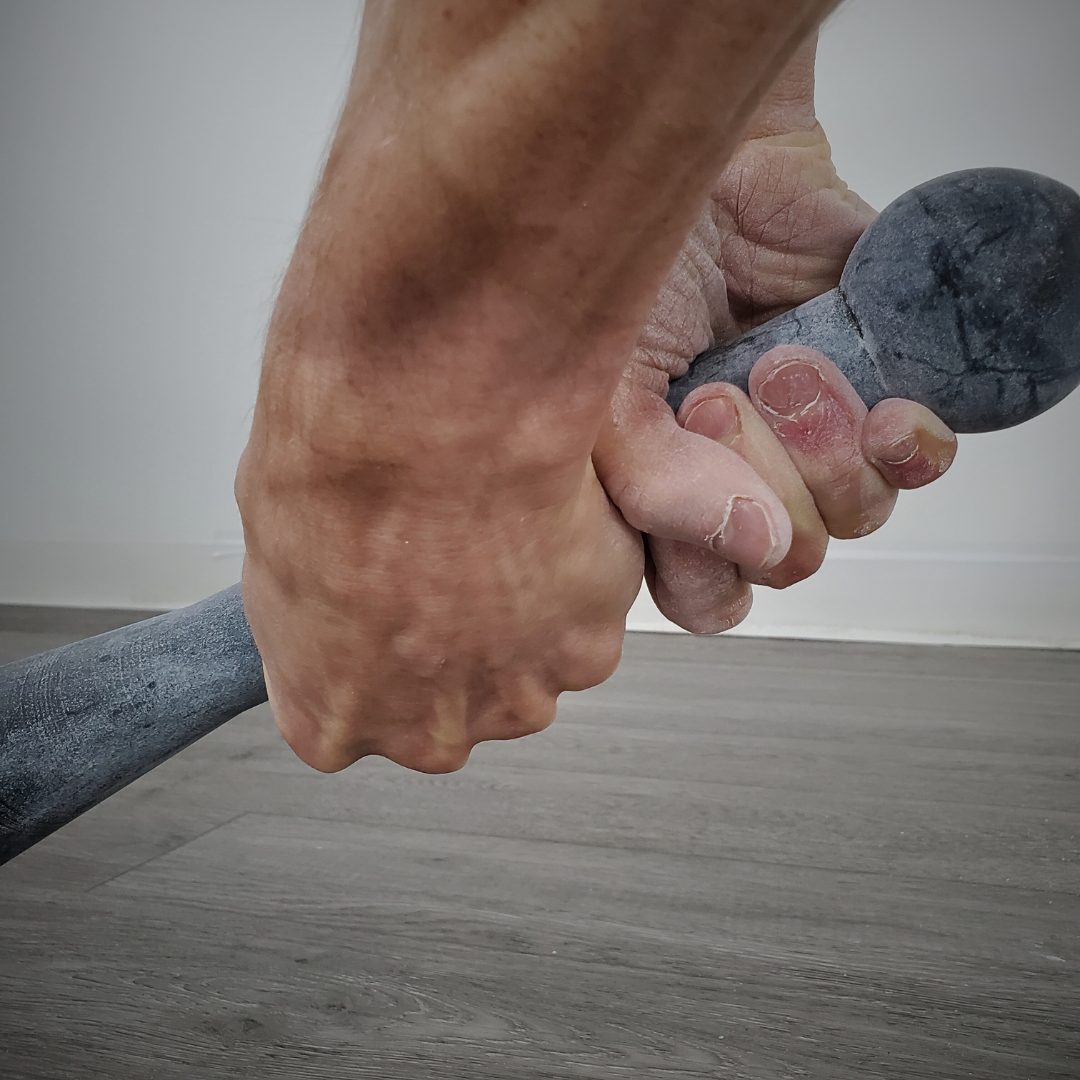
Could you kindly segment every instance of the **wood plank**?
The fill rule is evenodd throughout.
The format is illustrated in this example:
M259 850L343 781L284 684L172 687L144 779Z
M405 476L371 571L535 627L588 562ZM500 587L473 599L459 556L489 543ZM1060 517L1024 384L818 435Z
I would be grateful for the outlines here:
M34 915L36 934L5 913L17 930L18 983L0 987L16 1008L5 1016L5 1047L13 1067L30 1071L42 1014L51 1015L50 1057L63 1065L49 1076L138 1075L150 1043L156 1076L270 1075L419 1077L429 1075L496 1077L736 1076L927 1077L974 1075L986 1080L1074 1076L1079 990L1071 966L1047 948L1061 927L1035 892L934 885L901 887L887 877L756 866L562 845L250 815L94 890L74 907L82 918ZM77 925L93 927L96 948L90 961Z

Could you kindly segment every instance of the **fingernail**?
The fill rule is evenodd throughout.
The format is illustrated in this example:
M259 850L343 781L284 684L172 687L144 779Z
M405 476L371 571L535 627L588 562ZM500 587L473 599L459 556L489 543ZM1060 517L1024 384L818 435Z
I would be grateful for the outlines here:
M770 411L782 417L792 418L809 410L820 398L822 386L820 374L814 366L800 362L792 362L775 369L758 387L757 395L762 404Z
M772 566L778 555L778 539L771 522L763 507L748 498L736 497L732 499L728 514L718 533L709 539L715 549L733 562L755 568Z
M896 465L904 464L912 460L919 451L919 440L917 434L913 432L895 441L881 451L877 455L878 460L885 464Z
M692 408L683 423L685 429L727 446L731 445L741 432L741 424L737 407L727 395L703 400Z

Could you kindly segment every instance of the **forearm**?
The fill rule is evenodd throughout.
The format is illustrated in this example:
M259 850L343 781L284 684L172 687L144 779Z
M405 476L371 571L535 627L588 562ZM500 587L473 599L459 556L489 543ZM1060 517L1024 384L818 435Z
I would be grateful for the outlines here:
M370 0L354 78L322 182L281 293L270 338L263 396L283 406L276 415L331 453L401 462L406 424L385 425L374 418L409 395L408 414L424 417L419 445L482 453L482 445L504 444L541 428L550 454L577 460L588 452L616 378L701 202L769 81L832 4L827 0L638 0L537 0L525 5L498 0L467 4Z

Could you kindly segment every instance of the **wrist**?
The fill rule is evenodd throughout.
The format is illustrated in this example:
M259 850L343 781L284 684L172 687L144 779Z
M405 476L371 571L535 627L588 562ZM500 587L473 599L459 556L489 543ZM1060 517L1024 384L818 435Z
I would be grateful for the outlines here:
M440 463L472 462L474 471L485 473L544 471L582 462L589 456L609 405L617 377L636 340L637 325L584 327L542 308L529 296L489 277L473 278L456 298L433 304L414 319L396 319L381 309L380 320L350 320L335 311L335 284L316 279L301 283L291 270L277 305L268 338L256 412L256 425L331 469L371 461L390 467L438 472Z
M336 348L300 353L277 350L268 353L254 419L247 464L264 478L266 489L298 494L343 490L376 492L390 484L396 492L410 491L426 499L481 499L520 489L548 502L580 478L600 424L581 406L570 410L564 403L574 390L550 380L534 380L531 394L518 382L510 396L504 383L480 380L474 367L465 379L427 355L421 364L412 357L359 355Z

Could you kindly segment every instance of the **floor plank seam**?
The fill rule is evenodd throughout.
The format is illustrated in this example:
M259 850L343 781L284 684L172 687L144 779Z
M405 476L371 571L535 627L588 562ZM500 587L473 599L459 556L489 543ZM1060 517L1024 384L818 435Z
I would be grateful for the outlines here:
M548 838L519 837L497 833L395 824L391 822L362 822L341 818L312 816L303 814L248 810L177 846L177 850L244 817L365 827L423 834L503 840L513 843L549 845L587 850L599 850L668 857L695 862L728 862L751 866L776 867L838 875L888 879L897 882L941 883L985 890L991 889L1009 892L1021 891L1043 896L1073 900L1080 898L1080 893L974 880L967 881L962 878L912 875L898 876L895 872L830 866L819 863L798 863L694 852L677 853L666 848L640 847L598 842L587 842ZM147 860L142 866L170 852L164 852ZM115 876L110 881L140 867L133 867Z
M157 860L180 850L189 844L201 839L220 829L228 826L248 815L251 811L244 810L234 815L227 820L216 824L166 850L161 851L134 865L126 868L108 878L82 890L84 895L92 893L97 889L116 881L127 874L140 870Z
M477 762L476 766L509 775L521 773L532 775L551 773L561 776L567 775L589 779L621 778L650 781L667 786L693 785L708 788L731 788L743 791L776 791L812 795L821 793L821 787L798 788L790 785L782 787L755 782L741 783L733 780L683 779L627 771L587 772L575 770L571 767L514 765L501 765ZM889 805L939 806L962 807L980 810L1004 810L1072 817L1080 824L1080 810L1057 809L1023 804L1011 804L941 798L928 799L896 795L880 796L867 793L864 798L878 800ZM1048 754L1043 756L1061 761L1061 754ZM1016 757L1002 750L1002 756Z
M996 676L983 674L961 674L944 672L906 671L898 669L840 668L829 666L829 672L839 678L855 677L868 678L892 678L923 681L942 680L959 683L983 685L990 684L1045 685L1045 677ZM664 661L662 670L666 673L674 669L685 668L699 671L705 665L711 674L746 674L777 669L785 674L818 674L820 665L793 665L763 658L760 662L733 663L711 662L706 659L696 658L691 660L671 659ZM1080 668L1080 650L1069 650L1067 660L1060 665ZM1080 687L1080 679L1064 678L1055 670L1055 682L1073 688ZM649 660L633 665L640 671L650 666Z

